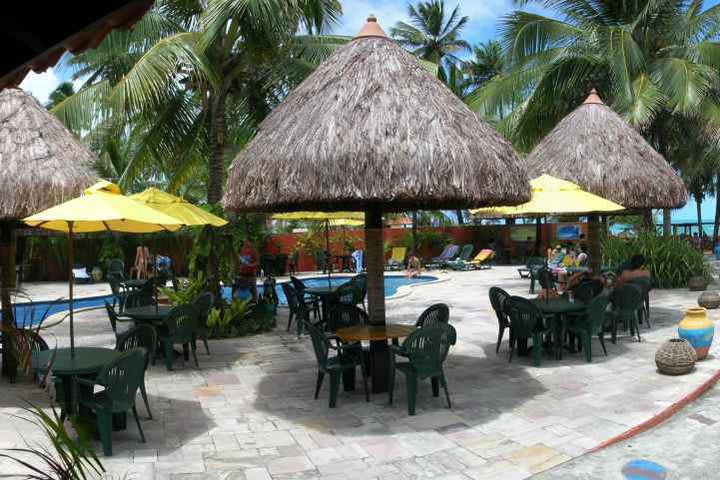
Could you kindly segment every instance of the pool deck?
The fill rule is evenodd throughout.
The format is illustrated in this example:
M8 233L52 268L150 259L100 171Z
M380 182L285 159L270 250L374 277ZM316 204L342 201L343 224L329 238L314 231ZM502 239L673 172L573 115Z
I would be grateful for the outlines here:
M428 381L420 384L416 417L407 416L403 376L398 375L394 405L387 405L387 394L374 395L366 404L360 388L354 393L340 392L336 410L327 409L328 384L323 386L318 400L313 400L316 365L309 339L285 332L287 310L281 309L275 331L255 337L210 341L210 357L199 347L200 370L178 367L170 373L159 363L148 371L147 381L154 420L142 419L148 442L142 445L133 426L113 436L114 456L103 461L112 473L146 479L398 479L433 478L449 480L470 479L524 479L588 453L595 446L651 418L692 392L720 369L717 346L712 347L709 359L698 363L693 373L675 378L657 374L653 356L660 343L674 335L685 308L694 305L699 294L682 289L652 291L652 330L642 327L642 343L622 335L615 346L607 341L608 357L603 356L598 341L593 339L593 364L585 363L581 354L568 354L559 362L545 355L539 368L532 367L528 358L516 357L508 364L507 336L496 356L497 322L486 295L490 286L499 285L514 294L528 296L528 281L519 279L516 267L497 267L487 271L446 273L442 282L416 285L387 303L388 321L409 324L430 304L443 301L450 306L451 321L459 333L445 367L454 408L447 409L442 399L432 397ZM21 434L28 440L40 439L37 431L6 416L19 412L25 399L47 406L47 393L27 383L0 386L0 448L23 445ZM92 311L77 315L78 345L112 347L114 340L104 312ZM45 332L50 344L67 345L67 326L63 323ZM47 292L51 298L64 294L64 284L32 286L32 292ZM714 323L720 319L719 309L708 312ZM104 286L87 285L89 294ZM0 471L5 472L6 462L0 459ZM139 413L146 416L140 401Z

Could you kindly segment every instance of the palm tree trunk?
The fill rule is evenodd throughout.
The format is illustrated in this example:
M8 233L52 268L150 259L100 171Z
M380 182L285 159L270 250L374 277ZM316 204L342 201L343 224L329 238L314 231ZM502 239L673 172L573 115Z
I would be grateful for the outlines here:
M2 361L2 376L14 381L17 370L17 359L14 346L13 335L15 325L11 301L11 293L15 286L15 237L13 233L14 225L12 221L2 221L0 225L0 268L1 272L0 299L2 306L2 322L0 330L2 330L2 346L3 350Z
M209 160L208 173L207 198L208 203L212 205L221 202L225 173L225 161L224 157L226 134L225 114L226 98L224 91L219 91L215 97L211 99L210 142L211 155ZM215 297L217 304L221 300L219 269L216 248L216 236L213 231L209 231L209 239L211 244L207 262L207 288Z
M411 212L412 226L411 234L412 238L412 250L413 254L419 258L419 254L417 250L418 247L417 242L417 214L416 210Z
M465 222L464 221L463 211L460 209L455 210L455 211L457 219L459 225L464 225Z
M702 244L703 233L702 220L702 213L701 209L703 197L702 193L696 193L694 194L696 205L697 221L699 241L699 248L702 252L703 247Z
M716 177L715 200L716 204L715 211L714 223L713 234L713 244L718 243L718 236L720 229L720 174Z
M672 227L671 210L666 208L667 209L663 209L663 236L668 239L672 234Z

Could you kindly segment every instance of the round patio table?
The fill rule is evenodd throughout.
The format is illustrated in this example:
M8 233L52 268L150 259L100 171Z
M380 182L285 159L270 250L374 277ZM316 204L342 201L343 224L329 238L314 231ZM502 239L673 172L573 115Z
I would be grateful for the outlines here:
M338 330L334 333L344 342L370 341L369 357L370 365L370 373L373 393L379 393L388 391L390 354L387 340L391 340L397 346L399 338L408 336L417 328L413 325L395 324L388 324L384 325L362 325L347 327Z
M318 297L320 301L321 305L321 318L323 322L327 322L328 308L329 300L337 293L338 286L319 286L315 287L308 287L303 291L306 293Z
M120 282L120 286L121 285L129 289L138 289L142 287L146 284L148 280L144 279L131 279Z
M76 347L74 359L71 355L70 348L57 348L52 365L52 374L60 379L62 392L57 392L65 411L75 412L77 395L72 377L94 378L106 364L118 357L122 353L112 349L92 347ZM46 373L50 362L53 358L53 349L33 353L31 366L37 372ZM89 387L79 387L84 389Z
M584 313L588 306L583 302L576 299L572 302L565 296L561 297L552 299L533 299L532 301L551 323L553 332L556 357L559 361L562 357L562 353L566 316L568 314Z
M173 307L170 305L150 305L139 307L127 308L123 311L123 315L137 322L144 322L148 323L159 322L163 322L168 316Z

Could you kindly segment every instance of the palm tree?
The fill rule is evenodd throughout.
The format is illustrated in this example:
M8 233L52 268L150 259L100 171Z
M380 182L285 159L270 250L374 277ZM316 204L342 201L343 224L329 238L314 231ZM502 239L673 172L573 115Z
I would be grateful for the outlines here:
M667 147L671 133L666 127L670 118L699 119L706 132L717 131L720 121L719 85L720 49L717 26L720 22L720 6L703 9L703 1L661 0L642 0L634 2L587 2L583 0L544 0L542 5L554 11L553 17L517 10L503 19L501 42L509 64L508 72L488 82L474 94L468 104L481 113L497 117L497 112L511 112L499 122L499 127L519 149L528 151L564 116L578 105L592 87L597 88L603 97L632 125L642 131L655 148L673 163L680 163L671 157Z
M472 60L464 62L463 69L466 76L466 84L468 88L475 90L502 73L505 69L506 64L501 45L497 40L491 40L487 42L482 42L473 48L473 52L474 56Z
M416 6L408 5L408 15L411 23L399 22L391 29L391 35L401 45L409 49L412 53L421 58L439 65L446 59L454 63L460 63L456 54L470 50L469 44L460 38L460 34L470 17L460 15L458 5L453 9L449 16L446 15L444 0L430 0L423 2L419 2Z
M49 110L59 103L63 100L71 96L75 93L74 86L72 82L65 81L61 83L57 88L50 93L48 101L45 107Z

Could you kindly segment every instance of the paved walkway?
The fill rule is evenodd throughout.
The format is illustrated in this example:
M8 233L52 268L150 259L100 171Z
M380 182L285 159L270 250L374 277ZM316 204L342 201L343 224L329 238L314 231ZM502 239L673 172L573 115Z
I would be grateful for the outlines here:
M449 304L459 340L445 365L454 408L447 409L440 398L431 397L429 385L420 385L416 417L407 416L403 378L398 377L394 406L387 405L387 395L376 395L366 404L360 389L354 393L340 392L337 409L327 409L327 384L314 401L315 362L309 340L285 332L284 311L274 332L254 337L211 342L211 356L199 355L201 369L167 371L159 364L147 373L154 419L143 423L149 442L140 444L134 427L113 436L115 455L104 462L114 473L137 473L136 478L339 479L408 479L412 478L473 479L523 479L583 455L594 446L651 417L699 386L720 367L716 356L698 364L695 373L680 377L661 376L655 370L654 353L660 342L672 336L685 308L696 303L697 294L681 290L652 292L652 331L643 327L643 343L622 335L616 345L608 344L608 357L604 357L596 339L593 344L593 364L585 363L580 354L568 355L560 362L544 356L541 368L533 368L526 357L507 362L507 340L496 356L497 323L486 296L489 286L500 285L516 294L527 295L528 281L519 279L515 268L497 267L488 271L451 273L449 281L413 287L407 296L387 302L388 318L394 322L411 323L426 306L441 301ZM45 403L45 393L27 385L3 386L0 397L0 447L20 444L19 431L32 440L36 434L1 413L16 413L24 398ZM102 312L79 314L76 329L81 345L111 346L113 342L108 322ZM52 328L59 345L67 344L66 324ZM718 320L718 311L711 311L711 319Z

